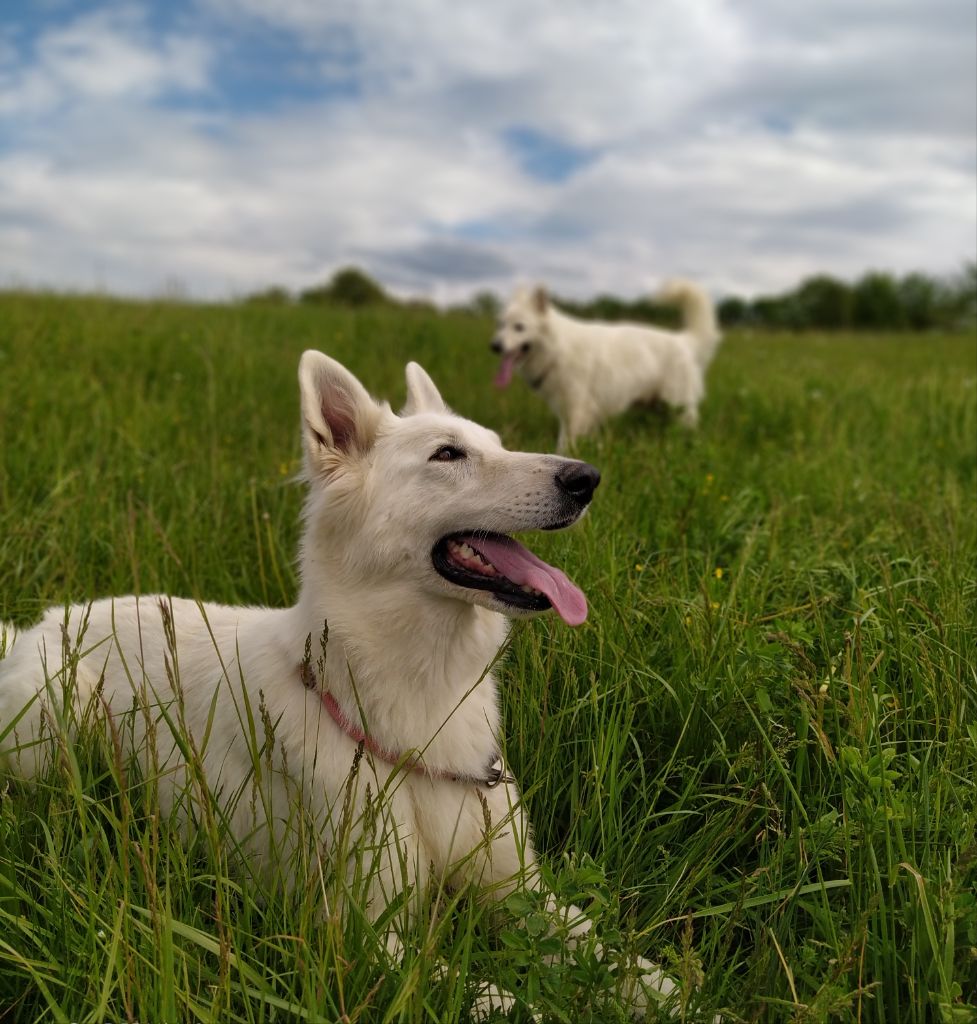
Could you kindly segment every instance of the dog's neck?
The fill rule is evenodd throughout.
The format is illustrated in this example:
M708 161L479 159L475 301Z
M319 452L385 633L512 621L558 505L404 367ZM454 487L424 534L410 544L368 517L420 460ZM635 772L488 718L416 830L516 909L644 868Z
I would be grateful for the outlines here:
M346 714L361 724L387 749L423 749L426 761L444 770L470 774L480 770L500 743L497 687L491 668L508 630L504 617L479 607L446 598L405 601L402 588L391 586L357 587L354 594L318 581L308 580L304 583L293 615L294 644L302 646L311 635L311 662L320 666L322 686L330 691ZM328 624L328 639L322 651L321 639Z

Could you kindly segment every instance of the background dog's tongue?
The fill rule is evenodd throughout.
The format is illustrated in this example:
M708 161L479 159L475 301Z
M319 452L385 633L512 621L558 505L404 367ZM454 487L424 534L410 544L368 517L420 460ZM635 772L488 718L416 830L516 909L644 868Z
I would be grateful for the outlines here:
M516 359L516 353L507 353L502 356L501 364L494 379L495 386L501 389L505 388L511 383Z
M466 539L471 547L475 548L508 579L518 585L527 585L543 593L560 616L568 625L577 626L584 622L587 616L587 604L585 594L560 570L547 564L513 539L500 540L475 537Z

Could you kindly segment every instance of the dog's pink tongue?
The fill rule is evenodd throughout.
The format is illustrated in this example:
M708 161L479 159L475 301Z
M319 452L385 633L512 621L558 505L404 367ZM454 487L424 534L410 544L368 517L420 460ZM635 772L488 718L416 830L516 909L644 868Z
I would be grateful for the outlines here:
M511 382L516 360L516 353L505 353L502 357L501 363L494 380L495 386L501 389L506 388Z
M510 538L501 540L477 538L467 538L469 545L476 549L508 579L519 586L527 585L543 593L563 620L570 626L580 625L586 620L588 608L585 595L562 571L544 562L523 546Z

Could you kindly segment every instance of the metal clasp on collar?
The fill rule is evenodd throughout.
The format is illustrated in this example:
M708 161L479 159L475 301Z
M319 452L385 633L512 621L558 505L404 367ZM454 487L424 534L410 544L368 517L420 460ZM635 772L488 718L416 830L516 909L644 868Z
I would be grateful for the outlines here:
M486 788L492 789L501 784L509 785L516 782L515 777L508 771L505 763L501 755L497 755L487 770L485 776L482 781Z

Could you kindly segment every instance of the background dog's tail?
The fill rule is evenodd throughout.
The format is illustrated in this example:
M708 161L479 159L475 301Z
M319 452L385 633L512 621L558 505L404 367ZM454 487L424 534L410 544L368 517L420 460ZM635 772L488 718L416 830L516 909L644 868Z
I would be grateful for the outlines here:
M670 279L664 283L657 294L657 300L663 304L679 306L682 312L684 329L692 338L696 359L703 370L708 366L722 337L719 328L712 300L702 288L690 281L682 279Z

